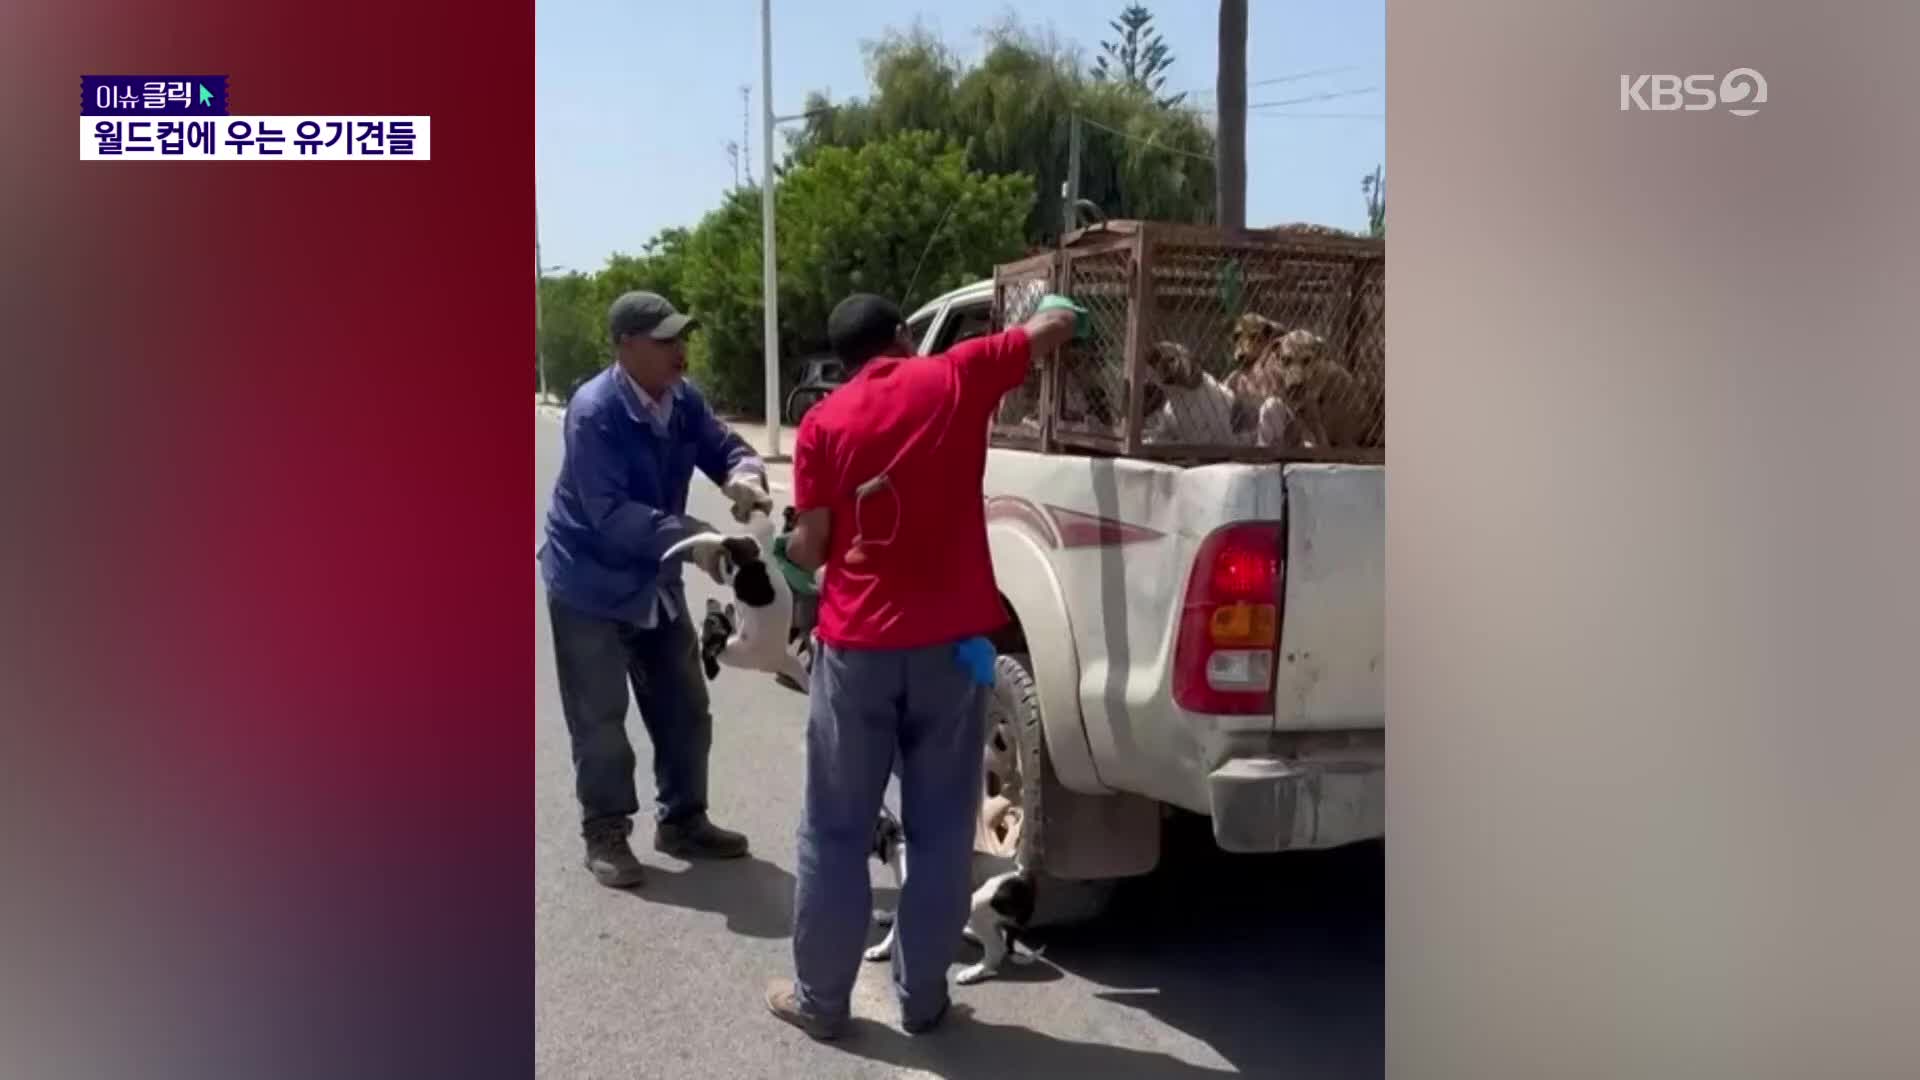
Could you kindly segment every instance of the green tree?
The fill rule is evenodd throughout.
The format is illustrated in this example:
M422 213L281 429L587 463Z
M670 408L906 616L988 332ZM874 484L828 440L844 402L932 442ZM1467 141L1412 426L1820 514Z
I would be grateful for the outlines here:
M1163 108L1180 104L1186 97L1185 92L1163 97L1158 96L1166 81L1165 72L1172 66L1174 58L1165 42L1152 26L1153 15L1145 5L1131 4L1110 25L1118 36L1118 41L1101 41L1101 53L1094 61L1092 76L1095 80L1119 82L1155 97Z
M1024 175L987 176L968 169L964 150L931 133L910 131L852 148L826 146L784 170L774 194L779 250L779 305L783 390L792 380L797 359L826 349L825 325L832 306L853 291L870 291L889 296L906 308L975 278L1023 252L1021 225L1034 201L1033 181ZM759 192L733 192L685 241L682 285L688 307L702 322L690 362L700 387L720 408L753 411L764 387Z
M1111 216L1197 222L1213 219L1213 138L1202 118L1188 109L1167 107L1131 84L1089 77L1069 52L1008 22L990 33L984 58L969 67L923 28L897 32L867 47L872 87L868 96L832 106L818 93L808 99L809 122L790 142L791 156L762 181L774 183L779 247L779 303L783 387L789 386L801 359L826 349L825 320L833 304L853 290L888 294L906 309L1051 241L1061 224L1057 196L1067 169L1070 116L1085 118L1080 192ZM688 357L695 380L719 409L756 414L763 400L761 191L744 187L723 194L717 207L690 229L666 229L636 254L616 254L597 272L542 280L541 346L553 390L566 394L606 366L612 353L604 331L607 306L630 288L657 291L701 320Z
M625 291L642 290L657 292L683 308L687 302L683 281L685 264L684 248L691 234L685 229L668 229L649 241L640 257L616 252L601 270L592 274L574 273L540 280L542 311L540 346L552 391L565 397L609 363L612 347L606 336L606 313L613 300Z
M592 275L571 273L564 276L543 278L540 282L542 313L539 348L547 371L550 390L564 398L607 363L608 354L605 326L605 307L601 305L599 318L594 317L596 283Z
M1212 221L1214 196L1213 137L1202 118L1190 110L1168 107L1126 84L1088 77L1069 53L1010 22L988 33L988 50L976 66L963 66L943 43L921 28L895 33L867 46L872 86L869 96L835 104L819 93L808 96L809 121L791 141L796 164L827 147L856 147L910 130L929 130L964 148L968 166L986 174L1021 174L1032 178L1039 193L1021 230L1028 247L1050 244L1062 224L1057 197L1067 173L1070 117L1076 112L1100 127L1086 126L1082 152L1081 194L1113 217L1199 222Z

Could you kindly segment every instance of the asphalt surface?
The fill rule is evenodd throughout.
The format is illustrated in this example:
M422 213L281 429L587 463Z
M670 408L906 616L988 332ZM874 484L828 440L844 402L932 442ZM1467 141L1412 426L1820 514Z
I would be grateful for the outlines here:
M1381 846L1270 857L1228 857L1210 849L1203 820L1175 820L1167 858L1153 875L1123 883L1105 917L1041 936L1043 958L981 985L955 988L956 1013L936 1033L914 1039L901 1032L884 964L863 965L850 1036L822 1045L767 1015L761 998L768 979L789 974L794 852L803 763L804 698L764 678L725 671L711 686L716 729L711 765L713 816L751 837L755 854L737 862L691 864L654 853L643 821L634 845L650 875L642 888L623 893L598 886L583 868L565 727L555 689L551 642L535 566L536 1057L539 1076L557 1078L827 1078L942 1077L957 1080L1097 1076L1114 1080L1232 1076L1353 1078L1383 1075ZM561 452L558 420L536 407L536 546ZM697 478L690 512L716 523L728 521L718 489ZM650 797L650 747L636 711L630 719L643 806ZM773 466L775 503L785 506L787 469ZM695 606L714 591L702 577L690 589ZM876 902L890 906L892 891L876 873Z

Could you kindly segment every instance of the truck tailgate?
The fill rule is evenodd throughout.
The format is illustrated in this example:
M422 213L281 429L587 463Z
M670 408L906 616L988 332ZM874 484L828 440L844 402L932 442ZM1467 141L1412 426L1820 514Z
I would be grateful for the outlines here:
M1276 673L1275 724L1278 731L1376 729L1384 727L1384 467L1308 464L1285 467L1287 537L1279 663Z

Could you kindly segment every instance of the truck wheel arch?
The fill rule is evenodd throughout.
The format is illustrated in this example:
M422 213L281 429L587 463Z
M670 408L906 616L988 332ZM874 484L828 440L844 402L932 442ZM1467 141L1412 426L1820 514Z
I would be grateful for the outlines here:
M1015 525L989 524L988 533L992 563L1001 599L1013 621L994 641L1001 653L1027 653L1039 698L1048 755L1058 781L1067 789L1086 794L1111 794L1099 778L1085 730L1079 699L1079 666L1066 602L1039 543Z

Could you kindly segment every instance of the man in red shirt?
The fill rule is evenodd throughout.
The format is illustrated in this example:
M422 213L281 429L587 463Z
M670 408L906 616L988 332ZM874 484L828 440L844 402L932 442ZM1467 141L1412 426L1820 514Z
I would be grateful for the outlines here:
M967 917L976 808L981 794L985 707L992 674L973 660L1006 619L993 576L984 519L983 481L990 416L1005 393L1024 383L1032 357L1045 357L1085 328L1085 311L1052 296L1026 325L963 343L936 357L916 357L897 307L876 295L852 295L829 316L829 341L853 377L805 415L794 453L794 507L800 512L787 555L804 570L824 565L810 692L805 802L799 834L794 945L796 979L773 981L766 995L771 1011L817 1038L832 1038L843 1030L872 911L867 855L890 772L898 770L910 868L899 903L893 977L907 1031L918 1034L935 1026L948 1010L947 973Z

